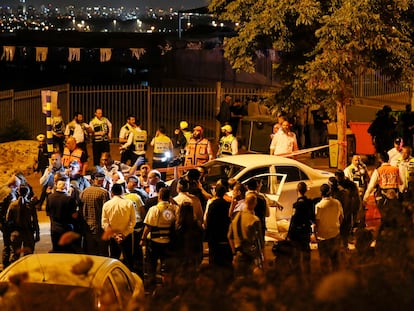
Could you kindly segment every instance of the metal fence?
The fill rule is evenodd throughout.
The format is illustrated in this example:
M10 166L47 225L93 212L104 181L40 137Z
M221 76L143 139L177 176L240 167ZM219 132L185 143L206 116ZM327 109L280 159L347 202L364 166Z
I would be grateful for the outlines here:
M244 103L254 96L265 96L267 91L263 89L233 88L222 88L219 82L215 88L159 88L145 87L138 85L117 85L71 86L67 84L26 91L18 92L11 90L0 92L0 110L1 116L0 128L4 127L8 120L16 119L28 126L30 130L30 136L34 138L39 133L46 132L46 121L42 111L41 91L45 89L58 92L58 106L62 111L62 116L66 122L70 121L76 112L81 112L86 123L93 117L95 109L99 107L103 109L104 114L113 123L113 137L118 138L120 128L125 122L129 114L135 115L141 123L143 128L147 130L150 136L154 135L159 126L164 126L170 136L179 125L180 121L185 120L192 126L201 125L205 126L205 136L211 139L218 137L218 122L214 119L224 94L229 94L235 98L240 98Z

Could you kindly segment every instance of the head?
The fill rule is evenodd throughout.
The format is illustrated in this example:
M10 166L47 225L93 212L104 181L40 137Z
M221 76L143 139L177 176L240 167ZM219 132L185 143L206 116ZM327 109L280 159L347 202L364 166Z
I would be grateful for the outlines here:
M229 183L228 179L222 178L218 180L217 179L216 186L216 194L217 192L217 187L222 186L225 188L226 192L229 190Z
M111 177L112 181L112 184L119 183L123 183L124 181L124 179L118 171L114 171L116 172L113 172Z
M198 179L203 180L204 180L208 173L206 168L202 166L199 166L195 168L198 170L198 171L200 175L200 178Z
M184 131L187 131L189 126L187 121L181 121L179 125L180 129Z
M407 160L411 157L412 153L412 148L409 146L405 146L402 149L402 151L401 155L403 160Z
M193 138L198 139L204 138L203 137L204 128L202 126L198 125L195 128L194 126L193 133Z
M62 113L60 108L56 108L54 111L54 116L62 116Z
M123 186L121 184L117 184L117 183L113 185L111 191L112 195L117 196L119 196L123 194L124 192Z
M139 187L139 181L138 177L134 175L129 175L127 179L127 188L128 190L132 190L138 187Z
M46 136L44 134L40 134L36 136L36 138L39 143L40 144L42 145L46 143Z
M198 181L200 178L200 171L195 168L193 169L189 169L185 175L185 176L188 181Z
M51 157L51 163L53 168L58 169L62 166L62 162L60 153L53 153Z
M180 192L188 192L190 189L190 185L189 181L184 178L180 178L177 184L177 191Z
M403 150L402 149L403 143L403 139L400 137L399 137L395 139L394 142L394 147L399 151Z
M227 189L224 185L220 184L218 184L215 189L215 193L216 197L221 198L223 198L226 193L227 193Z
M99 119L101 119L103 115L103 112L101 108L97 108L95 111L95 116Z
M136 124L136 120L135 116L131 115L130 114L127 118L127 123L130 125L135 126Z
M335 171L335 177L336 179L339 183L345 179L345 175L343 170L337 169L339 170Z
M64 174L58 174L57 177L55 184L56 184L56 190L62 192L66 192L70 187L70 180L68 176Z
M337 190L338 188L338 179L337 181L336 177L332 177L334 176L330 177L329 176L328 183L331 188L331 190Z
M327 184L322 184L320 188L320 192L322 197L329 197L331 193L331 187Z
M258 187L258 183L256 179L255 178L251 178L246 184L248 190L252 191L256 191Z
M297 191L299 194L303 196L308 191L307 186L305 182L299 182L297 186Z
M21 179L15 174L13 174L10 178L7 183L8 187L13 191L17 191L17 190L22 184Z
M70 137L67 139L66 146L70 151L71 151L75 150L77 146L76 139L74 137Z
M80 170L80 165L78 161L72 161L69 165L68 169L70 170L68 171L70 176L77 176L75 175L79 174Z
M169 188L165 187L163 188L161 188L158 194L158 200L161 201L169 201L170 197L170 192Z
M236 98L233 103L233 106L242 106L242 102L240 98Z
M161 134L165 134L166 132L166 128L164 126L160 126L158 129L158 132Z
M147 177L150 170L150 166L148 164L145 164L141 165L141 166L139 170L140 170L140 175L143 177Z
M356 167L358 167L361 163L361 157L358 155L354 155L352 158L352 164Z
M161 173L157 170L151 170L148 174L148 181L150 185L154 185L155 186L160 180L161 182Z
M246 208L250 211L254 211L255 208L257 204L257 198L256 194L252 193L248 193L245 198Z
M102 172L96 171L98 172L94 172L91 176L92 181L93 179L93 184L102 187L104 185L105 179L105 174Z
M221 131L225 133L225 135L230 135L232 133L232 129L231 125L223 125L225 126L221 127Z
M100 161L100 165L103 167L110 167L113 163L112 157L111 156L109 152L103 152L101 155Z
M30 191L29 187L22 185L18 188L18 195L21 197L26 199L28 196Z
M74 120L78 123L82 123L83 121L83 114L79 112L75 112L74 115Z
M282 126L282 128L283 132L288 133L290 130L290 123L287 121L283 121Z
M389 162L389 156L387 152L381 152L377 154L377 157L378 161L380 164Z
M229 94L225 94L224 97L224 101L226 101L227 103L231 103L230 102L232 98Z
M246 187L242 184L238 182L234 185L232 192L233 192L233 198L239 200L245 197L246 191Z

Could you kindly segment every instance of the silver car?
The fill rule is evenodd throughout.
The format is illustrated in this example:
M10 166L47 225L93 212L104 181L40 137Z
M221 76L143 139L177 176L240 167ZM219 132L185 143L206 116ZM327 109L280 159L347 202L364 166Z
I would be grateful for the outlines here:
M105 257L76 254L49 253L47 254L35 254L22 257L0 273L0 293L0 310L144 310L144 289L142 280L118 260Z
M262 181L262 187L261 192L265 194L268 199L270 207L270 217L267 217L266 224L268 232L267 236L276 236L286 233L293 211L292 206L297 198L296 188L298 183L302 181L306 183L308 187L307 197L312 198L320 197L320 187L323 183L327 183L329 178L334 175L330 172L314 169L298 161L288 158L270 155L260 154L243 154L215 159L203 165L207 170L208 174L206 180L210 184L215 184L216 181L222 178L233 178L240 182L245 183L252 178L260 178ZM283 208L282 210L278 209L280 204Z

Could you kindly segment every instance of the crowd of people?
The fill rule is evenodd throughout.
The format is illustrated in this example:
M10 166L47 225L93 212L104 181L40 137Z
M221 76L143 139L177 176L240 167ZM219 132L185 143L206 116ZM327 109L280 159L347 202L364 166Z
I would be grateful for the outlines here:
M52 252L84 253L121 259L129 269L144 278L148 292L156 288L161 276L164 290L185 279L193 281L207 273L212 282L217 280L217 276L228 286L240 277L253 279L258 272L270 271L273 259L265 258L266 217L270 215L267 196L260 192L262 186L259 179L252 179L245 185L231 179L220 179L214 186L205 182L208 173L202 165L216 157L237 155L237 140L232 133L233 127L225 121L221 126L223 133L216 156L208 139L203 136L203 126L197 125L190 131L187 121L182 121L171 140L161 126L152 140L148 142L148 134L131 114L119 134L121 161L113 161L109 147L112 130L111 122L103 116L102 109L98 108L89 124L84 123L82 114L77 112L71 122L65 127L59 122L59 132L54 126L56 148L39 181L43 191L38 199L22 173L16 172L9 181L10 193L1 205L1 226L4 244L2 262L4 268L21 256L35 252L35 243L40 239L37 212L44 204L51 223ZM408 252L408 239L412 237L414 185L414 160L411 147L402 143L403 139L397 138L394 149L379 154L379 167L370 175L360 156L355 155L346 170L338 170L320 189L320 198L314 201L306 197L307 185L301 181L297 186L298 199L293 206L294 210L287 235L289 247L288 256L280 249L274 247L278 269L285 268L283 274L292 273L303 278L316 272L311 263L311 241L318 243L321 274L326 275L354 265L366 264L376 256L393 260L396 253L403 254ZM287 120L282 118L279 129L275 130L270 147L270 154L282 155L298 150L298 144ZM382 219L379 232L375 234L365 229L365 206L374 189ZM187 169L184 175L167 184L165 168L170 165L172 155L180 156ZM92 138L94 168L89 169L86 142L88 135ZM356 238L356 255L349 256L347 243ZM208 245L209 268L202 266L205 241ZM147 145L153 148L153 159L147 160ZM38 137L42 152L45 137ZM370 246L376 237L376 250Z

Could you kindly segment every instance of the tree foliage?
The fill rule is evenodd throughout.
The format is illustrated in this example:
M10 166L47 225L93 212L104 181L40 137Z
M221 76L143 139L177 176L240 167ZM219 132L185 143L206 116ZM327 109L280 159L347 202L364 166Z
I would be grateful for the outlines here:
M294 110L303 105L322 104L332 116L343 117L339 113L346 113L346 105L353 101L352 80L361 73L371 70L378 70L389 78L390 83L402 82L411 84L414 76L413 64L414 54L413 42L414 36L414 0L342 0L326 1L304 0L300 1L288 0L211 0L210 10L217 13L219 17L233 22L238 25L237 35L225 41L225 56L236 70L253 71L257 49L267 49L272 48L280 52L281 60L275 67L276 74L281 79L282 89L275 97L275 105L284 106ZM340 130L338 125L338 139L345 141L345 129Z

